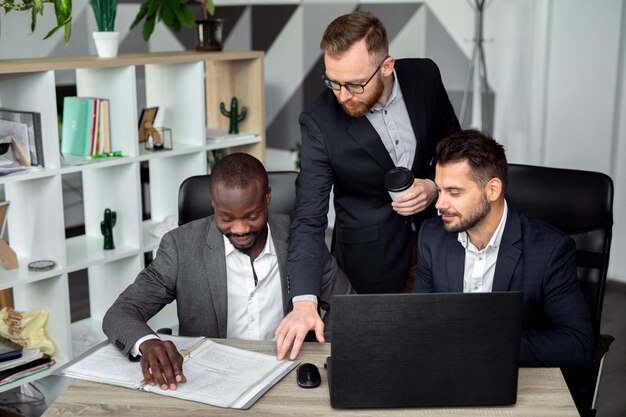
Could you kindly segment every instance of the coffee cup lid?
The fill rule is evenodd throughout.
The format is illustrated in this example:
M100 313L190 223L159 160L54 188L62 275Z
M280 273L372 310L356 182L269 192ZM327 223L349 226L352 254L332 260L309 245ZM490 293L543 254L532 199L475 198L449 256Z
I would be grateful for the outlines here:
M385 174L384 180L384 184L387 190L394 192L402 191L408 188L412 185L414 178L412 172L408 169L404 167L397 167L392 169Z

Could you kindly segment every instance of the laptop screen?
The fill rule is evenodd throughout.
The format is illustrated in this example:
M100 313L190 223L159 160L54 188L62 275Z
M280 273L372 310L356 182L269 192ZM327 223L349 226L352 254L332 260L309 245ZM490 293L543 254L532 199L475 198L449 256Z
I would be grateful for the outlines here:
M331 359L329 363L329 382L332 406L338 408L490 405L513 404L516 400L521 321L522 295L518 292L497 292L489 293L374 294L333 296L331 302L332 319Z

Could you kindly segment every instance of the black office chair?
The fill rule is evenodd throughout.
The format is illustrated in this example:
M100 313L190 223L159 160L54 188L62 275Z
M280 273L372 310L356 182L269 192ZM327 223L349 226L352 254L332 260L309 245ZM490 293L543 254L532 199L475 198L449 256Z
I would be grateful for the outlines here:
M515 164L509 164L509 179L506 191L506 198L509 203L528 216L543 219L572 237L576 243L576 259L579 281L591 313L596 349L592 366L584 371L568 369L561 369L581 416L594 416L596 412L595 405L605 354L614 340L612 336L600 334L601 319L612 237L614 188L612 179L603 173Z
M210 175L199 175L185 179L179 188L178 207L179 216L178 225L182 225L190 221L202 218L213 214L213 208L211 204L210 183ZM272 195L269 211L274 213L289 214L294 210L295 204L295 182L299 172L292 171L275 171L273 172L268 172L269 186L271 187Z

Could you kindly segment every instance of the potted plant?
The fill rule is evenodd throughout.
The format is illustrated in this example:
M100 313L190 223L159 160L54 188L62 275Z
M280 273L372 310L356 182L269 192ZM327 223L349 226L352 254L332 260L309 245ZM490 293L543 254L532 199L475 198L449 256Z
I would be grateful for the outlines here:
M179 32L182 26L189 28L193 27L194 23L198 23L198 36L199 44L196 49L201 50L210 50L203 47L212 46L211 50L222 50L222 38L221 40L223 19L209 17L214 15L215 9L213 0L194 0L201 5L203 19L196 21L194 17L193 13L188 4L188 0L142 0L143 2L138 13L131 25L131 30L145 19L142 32L144 40L148 41L154 30L157 19L173 30ZM205 24L214 26L203 27L204 22L214 22Z
M117 56L119 41L119 32L114 31L117 5L117 0L91 0L91 4L98 28L92 35L94 39L97 52L99 57L108 58Z
M196 21L197 27L197 35L198 43L195 50L202 51L219 51L223 49L222 38L223 19L214 17L214 6L212 0L195 0L202 4L202 19Z
M11 11L29 11L31 14L31 31L34 32L37 21L37 15L43 16L44 3L50 3L54 5L55 14L57 25L51 30L47 34L43 39L47 39L63 27L64 29L64 38L65 48L69 43L71 35L72 5L71 0L0 0L0 7L7 14Z

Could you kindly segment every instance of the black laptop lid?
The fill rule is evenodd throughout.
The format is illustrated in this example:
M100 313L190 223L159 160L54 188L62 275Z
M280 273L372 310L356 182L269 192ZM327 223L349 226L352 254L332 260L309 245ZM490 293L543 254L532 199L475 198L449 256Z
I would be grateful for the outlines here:
M328 369L331 405L337 408L363 408L429 406L472 406L512 404L516 402L521 319L522 297L520 292L489 293L386 294L333 296L331 301L332 321L331 356Z

